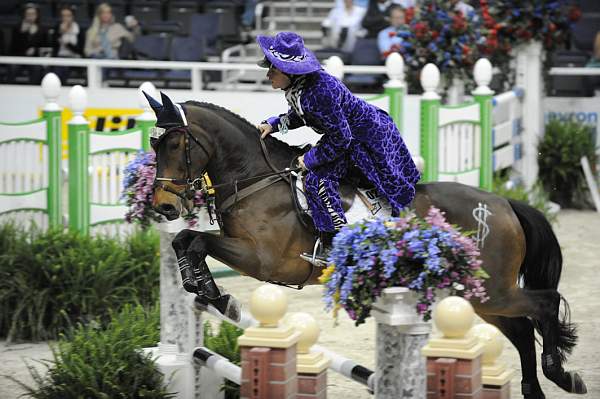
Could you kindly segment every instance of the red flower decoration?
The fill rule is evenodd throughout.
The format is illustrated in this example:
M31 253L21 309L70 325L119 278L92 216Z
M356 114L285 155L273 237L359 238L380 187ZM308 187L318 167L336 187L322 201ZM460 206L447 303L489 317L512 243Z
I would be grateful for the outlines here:
M569 11L568 16L569 20L574 22L575 21L579 20L581 16L581 11L578 7L574 6Z
M388 31L388 36L391 38L396 36L397 34L397 32L393 31L389 32Z

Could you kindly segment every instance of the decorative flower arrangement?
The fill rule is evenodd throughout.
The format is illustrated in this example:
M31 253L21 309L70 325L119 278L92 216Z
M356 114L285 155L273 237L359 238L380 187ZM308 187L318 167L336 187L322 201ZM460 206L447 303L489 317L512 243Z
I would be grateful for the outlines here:
M129 208L124 219L129 223L139 222L143 227L147 227L153 222L158 222L162 221L162 216L152 209L153 191L153 185L156 174L156 166L155 153L140 151L136 156L126 167L124 171L123 188L122 198ZM198 218L197 212L206 202L201 192L197 191L193 200L194 207L194 211L183 215L187 221L189 226L192 227L196 225Z
M405 17L408 25L396 34L403 38L403 43L392 50L400 52L412 73L407 77L412 88L417 84L419 71L428 63L434 63L446 78L446 88L455 76L465 80L469 79L474 64L481 56L486 58L508 75L512 48L536 40L541 42L547 51L551 51L567 42L572 26L580 18L581 11L568 0L540 0L533 2L524 2L520 0L503 0L499 1L479 0L479 6L465 16L450 2L435 0L422 0L417 10L410 10Z
M431 315L431 308L436 296L436 289L447 289L451 295L459 295L467 299L476 298L483 302L489 299L483 284L485 278L489 277L482 267L476 243L457 228L447 223L441 210L431 207L426 218L419 218L411 211L402 213L400 217L387 220L378 219L366 221L345 227L334 237L333 246L328 260L330 264L319 279L325 286L324 299L329 310L334 309L334 315L341 308L345 309L356 325L362 324L369 315L373 304L381 294L384 288L396 286L406 287L418 294L416 311L429 321Z

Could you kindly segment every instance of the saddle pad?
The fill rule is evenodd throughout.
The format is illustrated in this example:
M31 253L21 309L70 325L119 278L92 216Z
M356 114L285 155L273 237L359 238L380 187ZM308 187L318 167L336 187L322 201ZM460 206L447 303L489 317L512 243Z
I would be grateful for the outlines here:
M386 218L391 217L391 207L386 199L379 195L376 189L367 189L355 188L355 197L351 207L345 214L348 224L352 224L367 219L374 219L377 217ZM310 214L304 192L305 188L302 179L296 178L296 195L301 208Z

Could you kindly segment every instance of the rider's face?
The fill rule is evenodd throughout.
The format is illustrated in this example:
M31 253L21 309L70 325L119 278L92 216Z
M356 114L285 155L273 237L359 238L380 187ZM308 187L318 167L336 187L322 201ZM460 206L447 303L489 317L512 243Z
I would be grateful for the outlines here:
M287 76L272 65L267 72L267 77L271 82L273 89L284 89L288 87L291 83L290 79Z

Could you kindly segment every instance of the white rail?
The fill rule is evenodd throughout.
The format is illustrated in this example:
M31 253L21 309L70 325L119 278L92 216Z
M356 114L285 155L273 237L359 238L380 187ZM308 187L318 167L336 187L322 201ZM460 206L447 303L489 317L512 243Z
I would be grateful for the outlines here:
M196 91L202 90L202 72L207 71L263 71L266 75L266 70L252 63L229 63L197 62L163 61L115 60L85 59L59 58L24 57L0 56L0 64L25 65L56 66L83 67L87 68L88 88L95 89L102 87L102 68L133 69L189 70L191 74L191 90ZM344 73L363 74L386 74L387 70L385 66L349 65L344 67Z
M552 67L549 72L550 75L573 76L600 76L600 68L586 67Z

